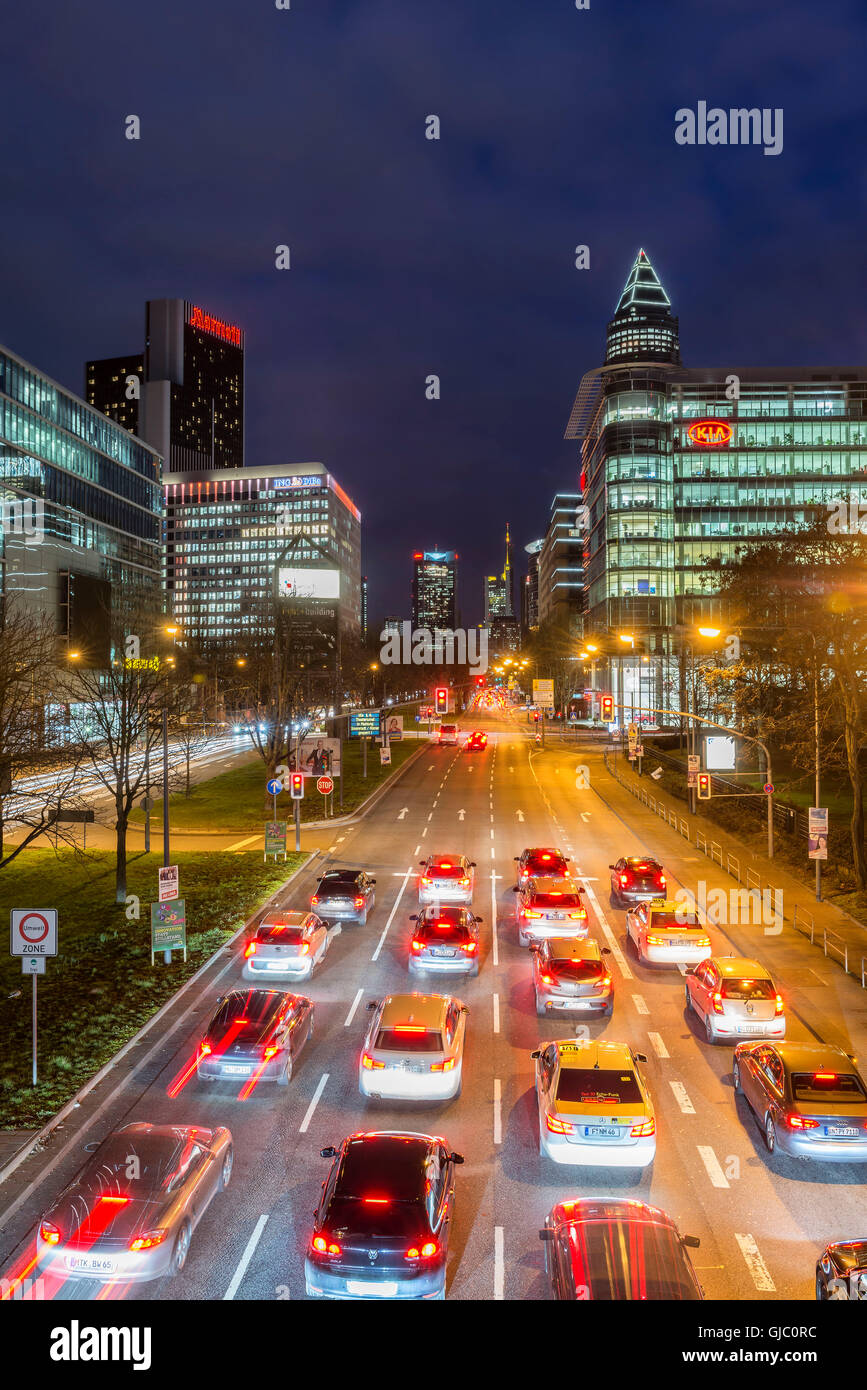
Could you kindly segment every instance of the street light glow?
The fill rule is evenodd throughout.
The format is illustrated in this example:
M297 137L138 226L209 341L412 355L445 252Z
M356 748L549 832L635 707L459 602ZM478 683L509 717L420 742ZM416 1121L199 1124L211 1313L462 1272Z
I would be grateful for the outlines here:
M701 627L697 630L700 636L710 638L715 638L720 635L721 629L710 627Z

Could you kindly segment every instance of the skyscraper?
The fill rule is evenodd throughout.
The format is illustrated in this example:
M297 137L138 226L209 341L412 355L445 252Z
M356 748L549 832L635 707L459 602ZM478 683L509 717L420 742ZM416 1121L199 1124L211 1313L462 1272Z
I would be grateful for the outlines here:
M414 628L453 630L458 626L459 617L457 602L457 570L458 554L454 551L433 551L413 553L414 570L412 593L412 623Z
M90 361L86 363L85 386L85 397L88 403L135 435L139 434L139 408L141 387L144 377L144 358L143 351L122 356Z
M514 589L510 530L507 522L505 538L505 562L502 574L486 576L484 596L484 615L486 624L491 618L514 617Z

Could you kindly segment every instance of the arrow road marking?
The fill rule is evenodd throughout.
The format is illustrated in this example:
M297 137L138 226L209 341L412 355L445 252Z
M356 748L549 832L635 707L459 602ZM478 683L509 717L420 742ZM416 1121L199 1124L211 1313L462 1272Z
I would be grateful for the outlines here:
M519 822L524 822L524 815L521 810L517 810L516 813Z
M465 810L461 809L458 813L458 820L463 821L465 817Z
M404 807L398 814L397 819L401 820L405 818L408 813L408 808Z

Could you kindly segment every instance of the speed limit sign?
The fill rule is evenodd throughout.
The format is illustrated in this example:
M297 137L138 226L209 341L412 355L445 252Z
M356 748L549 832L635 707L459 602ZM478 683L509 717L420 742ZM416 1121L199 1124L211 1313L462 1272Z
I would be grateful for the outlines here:
M11 909L10 914L10 953L14 956L57 956L57 924L58 914L56 909Z

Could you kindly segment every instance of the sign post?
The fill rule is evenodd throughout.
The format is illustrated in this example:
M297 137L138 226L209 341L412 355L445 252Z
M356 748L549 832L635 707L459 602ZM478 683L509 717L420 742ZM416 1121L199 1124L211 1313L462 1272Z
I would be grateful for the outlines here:
M333 800L334 780L329 776L322 776L317 779L317 790L322 794L325 799L325 804L326 816L328 813L328 798L330 793L332 800L332 815L333 813Z
M45 958L57 956L58 914L56 909L10 909L10 955L22 958L22 973L32 975L32 1086L37 1086L37 976L45 972Z
M263 862L267 861L268 856L273 854L276 863L277 855L282 853L285 862L287 855L286 843L287 831L287 822L276 822L267 823L265 827L265 841Z
M698 781L698 775L700 768L700 756L696 754L688 754L687 759L687 788L693 788L697 787Z
M277 777L268 781L266 785L267 792L272 795L273 801L273 814L275 823L277 819L277 809L276 800L277 796L283 789L282 781Z

